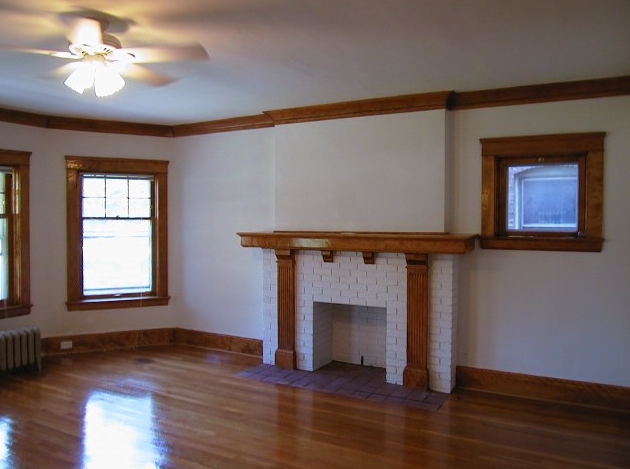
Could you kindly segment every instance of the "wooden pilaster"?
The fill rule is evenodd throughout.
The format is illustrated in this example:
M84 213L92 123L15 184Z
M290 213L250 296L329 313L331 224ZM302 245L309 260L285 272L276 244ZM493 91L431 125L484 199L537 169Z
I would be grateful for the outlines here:
M278 295L277 299L278 315L278 348L275 353L275 366L290 369L296 369L295 334L295 326L296 322L295 313L295 256L293 250L276 250Z
M406 254L407 266L407 364L403 373L403 385L407 387L428 390L429 383L428 364L428 319L429 301L428 254Z

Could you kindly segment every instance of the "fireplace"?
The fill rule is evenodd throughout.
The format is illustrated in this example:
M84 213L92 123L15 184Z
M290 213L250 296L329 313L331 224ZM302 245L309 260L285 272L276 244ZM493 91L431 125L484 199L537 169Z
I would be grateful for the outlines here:
M242 246L263 248L264 291L263 296L263 363L314 371L331 359L327 344L322 343L333 339L320 337L319 330L327 320L326 305L340 304L356 308L380 309L384 312L385 348L384 362L387 382L417 388L448 392L454 387L457 317L457 288L459 256L474 248L475 235L400 233L273 232L269 233L240 233Z
M386 368L387 320L387 311L385 307L331 303L313 302L313 370L318 369L334 361L373 367Z

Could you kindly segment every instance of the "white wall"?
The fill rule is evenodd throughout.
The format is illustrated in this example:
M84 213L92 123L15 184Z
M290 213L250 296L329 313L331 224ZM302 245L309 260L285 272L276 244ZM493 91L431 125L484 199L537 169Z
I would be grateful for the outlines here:
M460 278L459 365L602 383L630 386L630 250L628 243L630 228L630 185L627 180L630 173L630 97L600 99L460 111L454 113L455 201L454 231L480 232L480 138L540 134L605 131L604 220L604 247L602 253L577 253L489 250L478 250L462 259Z
M104 156L161 159L171 160L173 139L112 135L44 129L5 123L0 123L0 148L32 152L30 163L30 232L31 254L31 288L32 314L25 316L0 320L0 328L4 329L26 325L39 325L44 337L62 335L174 326L177 316L178 302L173 300L169 306L93 311L67 311L65 304L66 298L66 197L65 156ZM181 267L170 251L171 276L178 277Z
M272 231L274 214L273 200L274 184L273 129L259 129L177 139L176 153L169 183L174 199L169 212L172 218L171 243L183 263L183 269L180 276L171 276L170 284L181 294L177 323L180 327L252 338L262 338L262 250L241 247L237 231Z
M46 336L176 326L245 337L262 338L262 252L240 247L236 231L283 229L400 230L428 231L441 230L452 222L452 232L478 233L480 226L480 138L567 132L606 131L604 225L604 252L582 253L476 250L460 262L459 365L630 386L630 249L626 248L630 225L630 185L627 180L630 173L630 97L625 97L450 112L433 111L286 125L273 128L172 139L58 131L0 123L0 148L34 152L31 161L31 261L33 314L0 321L0 329L36 323ZM66 312L65 161L64 155L116 156L169 159L169 288L171 303L164 307L78 312ZM452 190L449 194L448 152L452 148L454 165ZM453 220L445 205L452 194Z
M444 110L345 119L285 125L276 128L276 192L275 196L276 218L276 230L406 231L444 231L446 223L445 203L445 145L446 119Z
M262 338L262 251L241 248L237 231L273 229L273 135L268 129L175 139L64 131L0 123L0 148L32 152L30 172L31 196L31 296L33 306L31 315L0 320L0 328L5 329L26 325L39 325L44 337L65 335L167 327L181 327L246 337ZM66 311L66 198L65 155L126 157L169 160L169 292L171 299L168 306L90 311Z

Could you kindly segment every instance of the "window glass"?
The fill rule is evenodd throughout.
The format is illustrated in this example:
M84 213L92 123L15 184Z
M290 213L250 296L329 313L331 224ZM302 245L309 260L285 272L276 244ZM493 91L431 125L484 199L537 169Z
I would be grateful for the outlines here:
M578 163L573 164L555 164L528 166L512 165L508 166L507 191L507 230L575 232L578 228Z
M6 168L0 168L0 300L5 301L8 299L9 291L9 274L10 270L9 261L9 221L7 216L10 211L10 207L7 207L9 196L6 191L11 189L10 179L12 171Z
M82 262L83 266L83 292L84 296L97 295L111 295L133 293L147 293L152 291L153 220L151 216L151 190L152 178L148 176L114 176L90 174L83 174L81 178L83 190L82 200L83 214L82 226L83 236Z

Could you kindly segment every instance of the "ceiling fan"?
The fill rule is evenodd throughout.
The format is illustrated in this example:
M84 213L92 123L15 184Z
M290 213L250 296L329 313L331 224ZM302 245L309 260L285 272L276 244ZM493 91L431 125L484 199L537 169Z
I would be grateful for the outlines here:
M173 46L123 48L119 39L106 31L110 20L105 16L100 17L76 17L71 19L71 32L68 38L68 51L60 51L4 46L0 47L22 52L41 54L74 61L57 68L56 74L69 74L63 84L80 94L93 86L96 96L101 97L112 95L123 88L125 84L123 76L156 86L162 86L175 81L171 78L139 64L150 63L197 60L208 60L208 54L199 43Z

